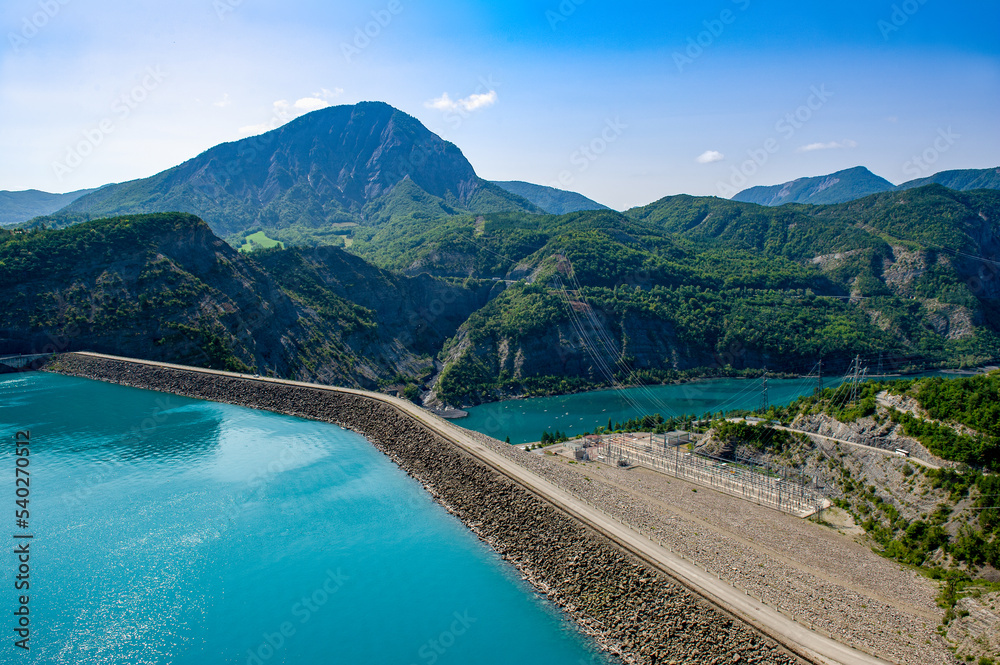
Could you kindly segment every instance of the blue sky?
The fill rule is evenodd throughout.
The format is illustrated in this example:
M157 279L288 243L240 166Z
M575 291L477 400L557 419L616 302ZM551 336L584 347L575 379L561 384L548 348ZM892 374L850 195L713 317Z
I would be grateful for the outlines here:
M0 9L4 39L0 46L0 189L65 191L147 176L177 164L218 143L242 138L324 105L381 99L407 112L461 148L483 178L516 179L571 188L619 210L673 194L730 195L738 189L862 165L896 183L947 169L1000 167L1000 38L1000 4L931 0L810 3L752 0L673 3L566 0L507 2L408 0L333 1L179 0L170 3L135 0L6 0Z

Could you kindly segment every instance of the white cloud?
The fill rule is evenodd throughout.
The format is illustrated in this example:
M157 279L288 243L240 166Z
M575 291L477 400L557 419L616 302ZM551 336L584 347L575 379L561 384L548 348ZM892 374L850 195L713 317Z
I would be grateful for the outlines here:
M336 88L332 91L324 88L320 91L312 93L312 96L300 98L293 102L283 99L273 102L272 109L272 116L270 122L240 127L239 132L250 135L259 134L276 128L304 114L331 106L331 100L343 93L343 88Z
M297 100L294 104L294 109L306 113L328 107L330 103L317 97L307 97Z
M226 93L222 100L213 103L213 106L223 108L229 106L232 102L228 93Z
M798 152L809 152L819 150L835 149L854 148L858 145L856 141L850 140L846 140L844 141L835 141L824 143L820 142L809 144L802 146L797 149Z
M724 154L718 151L712 150L707 150L696 158L696 161L701 164L707 164L724 160L725 158Z
M239 133L249 136L260 134L275 128L265 123L260 123L262 124L250 125L241 127L238 129Z
M425 103L426 107L444 111L456 111L461 110L466 112L470 112L486 108L496 103L498 96L495 90L491 90L486 93L477 93L461 99L456 100L452 100L447 92L440 97Z

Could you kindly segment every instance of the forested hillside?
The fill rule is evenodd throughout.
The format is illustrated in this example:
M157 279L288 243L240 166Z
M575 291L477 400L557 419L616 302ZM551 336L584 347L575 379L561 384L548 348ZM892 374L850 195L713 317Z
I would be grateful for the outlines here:
M864 462L856 471L843 466L849 456L842 454L823 463L832 473L840 507L848 510L871 537L873 545L889 557L924 569L930 576L947 580L941 602L950 608L963 588L981 574L996 582L996 570L1000 568L1000 480L996 474L1000 469L1000 371L988 374L954 379L932 378L863 383L855 396L849 384L800 399L787 407L772 408L765 416L806 429L819 418L830 417L842 433L852 431L869 443L882 448L911 447L913 438L944 465L940 470L898 460L881 465ZM762 437L764 449L780 442L767 431ZM883 467L903 469L885 477ZM949 611L947 621L955 616Z
M963 191L978 189L1000 189L1000 167L987 169L969 169L942 171L931 176L908 181L898 186L900 190L919 187L929 184L939 184L952 189Z
M86 350L368 388L401 381L417 384L437 373L433 354L467 316L486 302L491 283L473 290L425 276L413 279L380 270L334 248L262 251L246 258L213 234L204 222L187 214L170 213L97 220L58 230L0 233L0 353Z
M546 213L555 214L564 214L586 210L599 210L609 208L578 193L550 187L519 181L493 181L494 184L514 194L530 201Z
M808 373L821 358L830 373L844 370L855 355L885 356L886 371L977 364L1000 356L1000 286L996 266L1000 264L1000 194L990 191L960 193L936 185L828 206L790 205L774 208L717 199L675 196L623 214L609 210L553 215L519 212L464 213L443 204L405 179L390 193L365 208L372 223L351 227L351 255L329 246L263 250L241 257L191 216L136 217L5 236L5 262L20 265L28 255L40 264L9 278L8 346L37 346L40 337L60 333L75 320L88 330L87 345L146 355L177 339L177 329L219 351L213 362L268 368L277 373L372 385L392 379L421 387L426 398L454 404L488 401L507 395L561 392L595 386L667 381L690 376L758 374L764 366L775 372ZM272 309L282 314L255 331L240 318ZM115 306L95 305L96 320L68 296L98 303L116 293ZM194 244L179 237L178 219L187 221ZM226 287L220 272L238 288Z
M382 266L412 274L425 273L455 279L490 279L512 283L505 295L471 318L445 349L439 395L447 401L469 403L507 394L623 382L668 380L686 374L730 373L767 366L776 371L806 372L822 357L831 371L845 368L854 354L884 354L894 369L980 362L1000 354L995 258L1000 254L997 193L961 193L933 186L901 193L880 194L842 205L769 207L679 195L621 214L606 210L555 216L500 214L429 219L395 219L357 233L352 251Z

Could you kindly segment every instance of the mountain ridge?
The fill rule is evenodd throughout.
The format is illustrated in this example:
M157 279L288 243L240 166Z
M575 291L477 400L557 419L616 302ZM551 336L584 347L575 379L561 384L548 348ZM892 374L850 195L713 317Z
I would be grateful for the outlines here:
M81 197L97 190L95 189L84 189L62 194L46 192L34 189L19 191L0 191L0 226L9 226L25 222L36 217L51 214L61 209Z
M396 383L428 404L471 404L515 395L556 393L609 385L655 383L697 376L759 376L761 368L806 374L819 357L830 372L844 371L853 356L886 353L886 366L895 369L982 362L1000 357L1000 225L1000 193L988 190L957 192L936 184L829 206L792 205L774 208L707 197L675 196L623 213L607 210L554 215L502 212L430 218L397 215L366 233L348 253L333 247L270 249L243 255L214 235L205 223L179 213L95 220L57 230L0 230L0 307L5 313L0 346L14 353L50 340L68 339L73 348L116 349L141 357L262 369L278 375L373 387Z
M146 178L106 186L71 203L53 214L54 221L173 211L199 215L219 236L228 237L252 230L285 230L296 227L307 235L334 225L365 223L364 207L391 193L402 180L409 180L432 197L457 210L474 212L500 210L540 212L536 206L478 177L458 147L427 130L418 120L380 101L330 107L309 113L264 134L215 146L181 164Z
M853 355L886 353L887 365L899 369L994 358L1000 355L1000 274L991 268L1000 255L1000 194L992 191L956 192L936 184L903 192L875 194L853 202L826 206L792 205L773 208L710 197L674 196L628 212L590 211L557 216L499 214L454 217L438 222L396 220L379 228L351 249L377 265L409 274L425 272L445 279L488 279L509 284L504 292L470 317L438 355L445 366L436 387L440 398L452 404L470 404L512 395L570 391L590 387L758 372L765 365L772 370L807 373L818 357L830 371L845 371Z
M971 169L951 170L939 172L929 177L916 179L900 184L896 189L901 191L930 184L939 184L960 191L966 191L976 189L1000 189L1000 167L984 169Z
M843 203L859 199L872 194L894 191L902 191L931 184L940 184L956 191L968 191L976 189L1000 189L1000 168L950 170L936 173L930 176L909 181L896 185L874 174L865 167L858 166L826 175L800 178L777 185L751 187L736 194L730 200L769 206L778 206L790 203L819 205Z
M520 181L492 181L492 183L512 193L528 200L549 214L557 214L557 215L589 210L604 210L610 208L576 192Z
M731 200L770 206L777 206L788 203L829 204L838 203L863 197L871 194L894 189L892 183L872 173L866 167L858 166L822 176L799 178L779 185L751 187L734 195Z

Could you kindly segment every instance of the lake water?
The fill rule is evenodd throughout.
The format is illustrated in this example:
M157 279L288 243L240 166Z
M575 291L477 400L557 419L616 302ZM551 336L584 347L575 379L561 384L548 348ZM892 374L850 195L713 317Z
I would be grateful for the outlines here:
M511 568L362 437L334 426L253 410L50 374L30 373L0 378L0 501L7 503L0 568L0 613L3 631L0 662L42 664L326 664L331 663L393 665L504 664L574 665L609 661ZM14 648L13 533L30 533L30 654ZM26 428L31 432L30 528L25 531L14 526L14 434Z
M469 417L452 421L461 426L503 440L508 436L512 444L538 441L545 430L552 433L557 429L572 436L594 430L607 424L658 413L666 419L686 414L700 415L711 412L757 408L761 405L762 383L761 379L712 379L686 383L597 391L550 397L509 400L468 408ZM768 379L768 400L771 405L787 405L802 395L811 394L818 384L814 378ZM842 377L824 378L824 388L833 388L844 382ZM907 377L946 376L954 378L955 374L931 372Z

